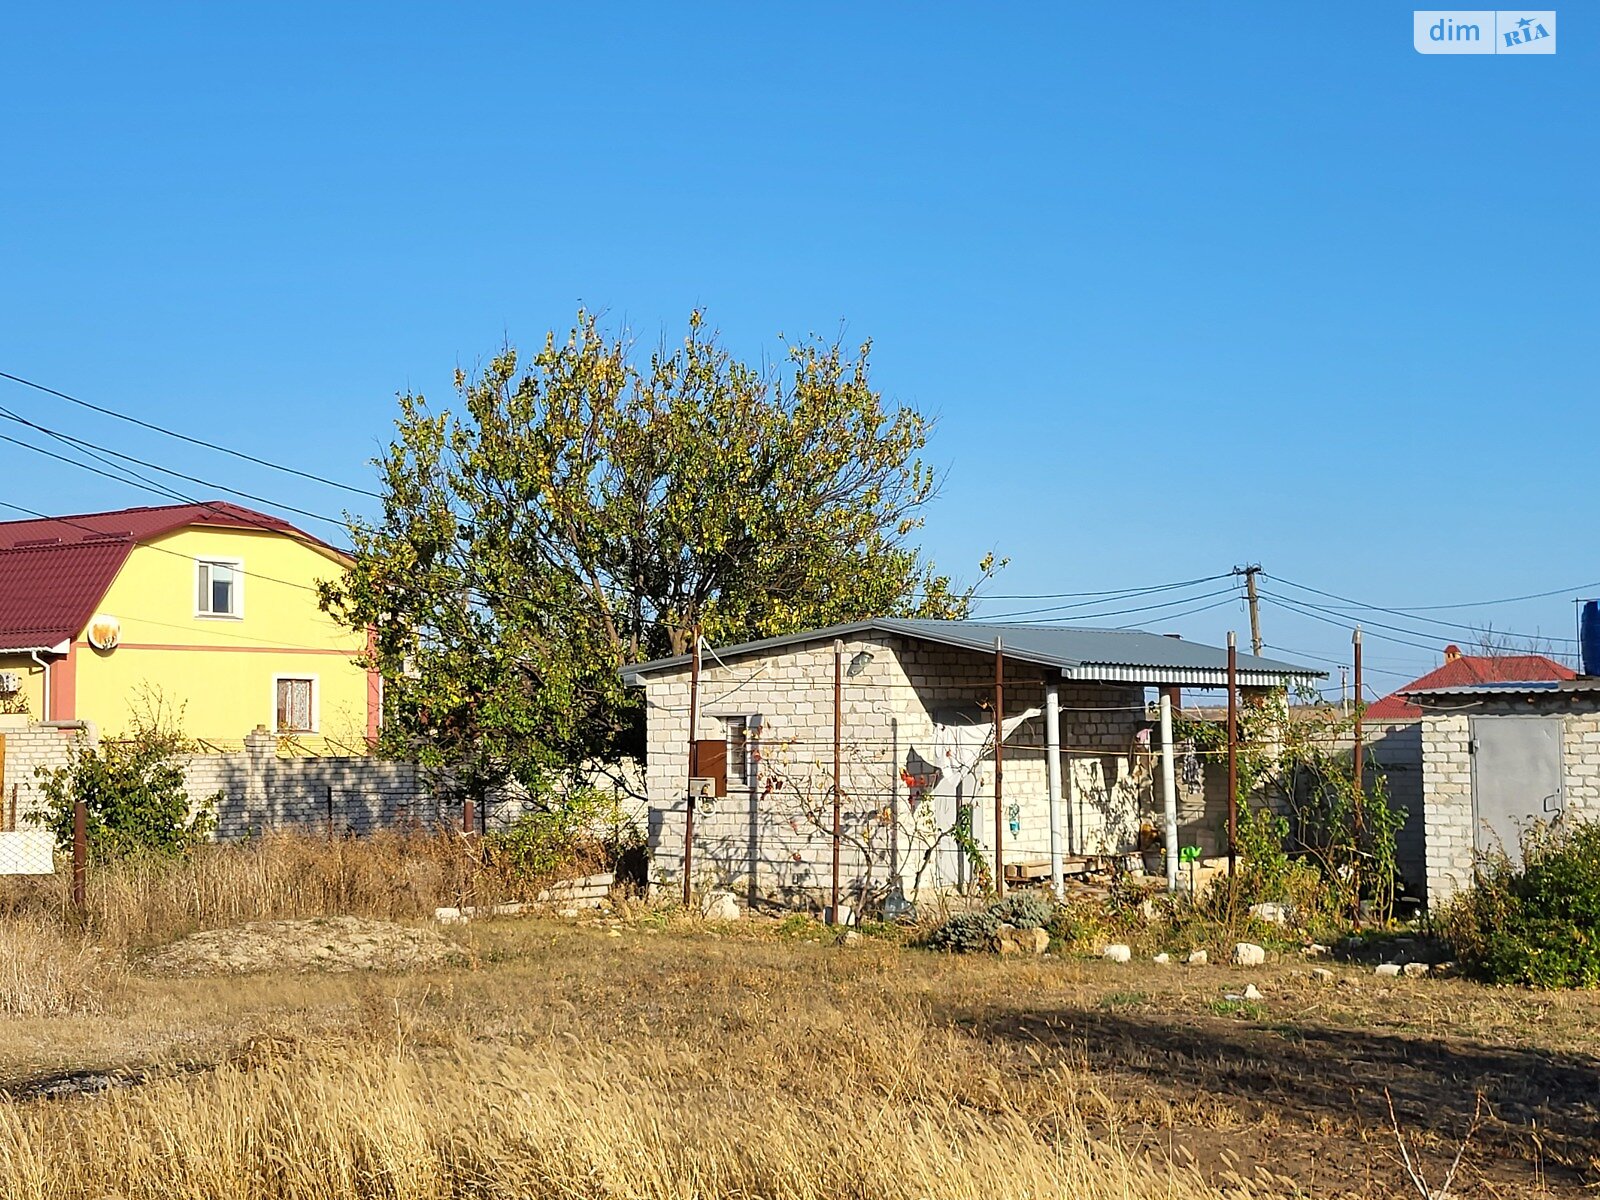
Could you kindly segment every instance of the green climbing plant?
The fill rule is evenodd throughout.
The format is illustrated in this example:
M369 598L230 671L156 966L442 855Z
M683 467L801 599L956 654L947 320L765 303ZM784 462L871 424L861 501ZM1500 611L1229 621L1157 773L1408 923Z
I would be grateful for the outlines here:
M1380 919L1392 914L1398 875L1397 837L1407 814L1392 805L1382 773L1358 783L1349 749L1354 716L1317 702L1291 707L1286 689L1274 689L1250 696L1237 710L1237 847L1242 863L1232 894L1238 901L1284 901L1301 909L1322 908L1355 917L1364 903ZM1183 716L1175 724L1175 736L1190 742L1212 762L1221 762L1228 745L1224 722Z

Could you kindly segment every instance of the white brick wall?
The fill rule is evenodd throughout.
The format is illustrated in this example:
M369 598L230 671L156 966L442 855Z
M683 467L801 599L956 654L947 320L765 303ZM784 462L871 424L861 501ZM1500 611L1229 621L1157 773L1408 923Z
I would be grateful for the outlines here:
M824 639L766 655L702 664L700 738L722 737L724 716L759 717L758 761L749 789L718 802L710 813L696 812L695 885L728 887L754 898L787 903L815 902L831 885L831 799L834 671L832 641ZM931 795L914 803L901 773L933 757L934 715L955 706L967 711L992 698L994 669L991 655L933 647L898 637L875 635L846 642L846 664L865 650L872 661L842 685L844 826L841 885L850 894L882 892L897 884L909 892L921 871L923 885L952 883L953 853L928 853L946 826ZM1141 687L1061 684L1066 796L1061 809L1067 852L1122 853L1134 848L1143 805L1148 809L1153 756L1132 754L1135 730L1145 722ZM681 886L687 763L689 683L687 668L647 679L647 766L653 882L671 890ZM1007 861L1044 858L1049 851L1043 714L1020 727L1004 744ZM1043 678L1038 668L1008 666L1006 715L1043 707ZM993 846L993 760L988 756L980 768L974 790L976 839L988 850Z
M1475 716L1516 715L1549 715L1562 717L1563 743L1563 783L1566 814L1576 819L1600 819L1600 697L1587 694L1555 693L1536 697L1533 703L1520 699L1468 701L1458 697L1442 698L1434 710L1425 709L1422 725L1422 768L1428 904L1436 906L1472 884L1475 845L1470 718Z

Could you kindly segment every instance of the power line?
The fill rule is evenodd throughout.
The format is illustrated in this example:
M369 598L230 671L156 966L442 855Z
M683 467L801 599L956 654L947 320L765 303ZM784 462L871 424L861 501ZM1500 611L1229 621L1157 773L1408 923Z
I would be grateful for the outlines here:
M1232 598L1238 595L1234 589L1229 588L1198 595L1191 595L1155 604L1080 614L1068 617L1040 618L1029 620L1007 620L1027 615L1023 613L997 614L993 617L981 616L972 619L977 623L1014 624L1044 624L1051 621L1087 621L1134 613L1155 611L1222 596Z
M1262 596L1278 605L1286 611L1295 613L1347 631L1353 631L1357 624L1338 614L1322 615L1330 610L1315 609L1308 607L1303 607L1301 602L1263 590ZM1438 653L1437 646L1372 632L1371 636L1375 639ZM1362 627L1365 631L1368 627L1362 623Z
M1383 629L1416 637L1432 637L1431 631L1413 629L1373 620L1364 620L1359 623L1365 628ZM1311 602L1283 596L1280 594L1263 592L1274 596L1281 603L1287 601L1299 604L1311 609L1334 616L1346 616L1337 610ZM1575 642L1575 639L1565 639L1551 638L1546 640L1554 642ZM1527 635L1509 634L1506 636L1525 636ZM1421 647L1421 643L1409 643Z
M0 371L0 377L102 414L181 441L327 486L378 499L384 499L380 493L334 480L266 459L216 443L167 429L122 412L90 402L51 387L5 371Z
M1106 602L1107 598L1122 600L1144 595L1171 591L1227 578L1226 573L1159 585L1097 592L1017 595L1006 597L995 595L974 596L974 601L1004 598L1025 599L1070 599L1078 597L1096 597L1076 604L1057 605L1013 612L979 616L973 619L985 621L1078 609ZM918 591L914 590L908 595L917 595Z
M1409 610L1369 604L1273 575L1274 581L1310 593L1339 601L1358 610L1377 612L1408 618L1425 623L1472 633L1485 632L1479 627L1417 615L1417 610ZM1506 631L1505 636L1526 639L1532 641L1540 640L1576 644L1577 639L1537 634L1528 634ZM1399 630L1426 637L1426 633L1413 630Z
M0 506L36 519L62 524L98 537L105 537L105 531L75 521L68 517L57 517L5 500L0 500ZM318 592L315 587L239 568L239 573L249 578L254 578L314 593ZM196 556L165 547L142 542L138 544L146 548L193 562ZM281 529L268 531L282 533ZM3 434L0 439L9 440Z
M50 428L27 419L0 405L0 417L35 430L91 456L102 462L106 462L105 455L196 484L323 522L344 529L348 527L344 520L190 475ZM204 503L189 497L182 497L192 503Z

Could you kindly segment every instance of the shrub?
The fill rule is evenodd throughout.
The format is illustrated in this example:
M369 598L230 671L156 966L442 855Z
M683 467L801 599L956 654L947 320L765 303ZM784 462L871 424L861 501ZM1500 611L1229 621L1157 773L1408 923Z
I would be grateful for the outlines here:
M68 764L51 772L40 767L41 787L47 809L30 819L50 830L61 844L72 842L75 802L84 801L87 843L91 859L104 862L137 854L177 855L204 841L214 826L213 809L207 805L192 806L184 784L182 757L195 749L157 705L135 719L133 729L122 739L74 748Z
M1019 929L1047 928L1055 915L1055 905L1041 896L1029 893L1019 893L992 906L988 911L1000 923L1008 924Z
M541 808L521 814L509 828L489 834L486 840L492 859L511 876L537 880L546 878L568 869L617 862L607 837L616 842L618 855L625 846L614 818L617 801L609 794L594 788L578 787L543 798Z
M959 913L949 918L928 937L927 945L930 949L961 953L978 952L988 950L1001 922L991 911L971 913Z
M1504 854L1490 856L1480 862L1477 883L1442 914L1440 925L1466 970L1490 982L1523 984L1543 988L1600 986L1600 824L1581 823L1557 827L1535 826L1522 837L1522 865L1513 864Z

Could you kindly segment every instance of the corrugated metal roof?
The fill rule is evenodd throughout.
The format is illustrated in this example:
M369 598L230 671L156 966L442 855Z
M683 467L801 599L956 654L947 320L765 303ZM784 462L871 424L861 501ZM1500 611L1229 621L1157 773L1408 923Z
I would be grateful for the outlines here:
M1005 655L1010 659L1060 669L1065 678L1094 682L1122 682L1216 687L1226 683L1227 649L1141 631L1078 628L1047 625L1002 625L973 621L879 618L718 648L719 659L763 653L807 642L875 633L905 636L978 653L993 653L997 636L1002 640ZM1237 660L1240 686L1277 686L1293 679L1326 677L1322 670L1240 653ZM632 679L685 666L690 660L687 654L626 667L623 675Z
M135 544L129 539L101 538L67 544L53 543L0 549L0 650L35 649L55 646L76 636L88 621Z
M1573 679L1506 682L1489 682L1438 687L1402 689L1399 694L1409 697L1481 697L1487 695L1518 695L1575 694L1600 692L1600 677L1581 676Z
M101 512L0 522L0 549L8 549L31 543L75 543L106 538L126 538L139 543L183 528L209 526L242 529L255 529L284 534L347 559L345 552L277 517L223 500L158 506L144 506Z

